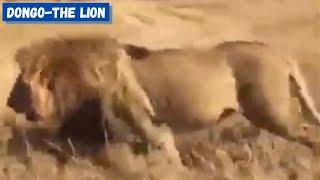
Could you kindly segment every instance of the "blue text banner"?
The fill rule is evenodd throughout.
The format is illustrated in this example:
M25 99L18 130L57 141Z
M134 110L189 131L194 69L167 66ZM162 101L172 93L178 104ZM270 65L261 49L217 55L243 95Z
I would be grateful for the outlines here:
M63 3L36 3L32 2L26 3L3 3L2 6L3 11L2 12L3 21L7 23L112 23L112 7L110 3L81 3L77 2Z

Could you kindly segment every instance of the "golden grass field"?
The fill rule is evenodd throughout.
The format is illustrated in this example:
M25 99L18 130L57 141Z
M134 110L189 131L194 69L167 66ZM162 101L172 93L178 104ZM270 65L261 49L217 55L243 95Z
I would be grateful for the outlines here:
M108 34L122 42L131 43L148 47L152 49L193 47L200 48L207 48L227 40L252 40L265 42L299 59L301 64L310 65L320 67L320 61L316 58L320 50L320 14L317 20L317 11L320 11L315 0L197 0L110 0L113 4L113 23L109 25L8 25L1 22L0 27L0 123L0 143L2 152L0 158L0 179L21 180L63 179L67 180L86 179L98 180L102 179L139 180L197 180L215 179L220 180L236 180L244 179L253 180L272 179L277 180L320 179L317 160L313 159L311 150L299 144L287 141L264 130L257 129L251 125L238 114L216 127L215 142L209 142L207 132L201 132L177 136L177 144L188 169L180 170L166 163L162 158L162 151L152 151L146 157L132 153L126 144L116 145L108 148L108 152L101 153L100 162L76 156L64 165L59 164L55 158L46 152L26 148L25 142L10 143L10 139L20 140L14 130L5 124L18 124L25 127L23 116L14 114L6 105L6 101L19 70L13 60L13 55L17 48L23 45L28 45L31 41L40 40L45 37L64 35ZM108 154L108 160L102 155ZM306 68L304 73L309 73Z

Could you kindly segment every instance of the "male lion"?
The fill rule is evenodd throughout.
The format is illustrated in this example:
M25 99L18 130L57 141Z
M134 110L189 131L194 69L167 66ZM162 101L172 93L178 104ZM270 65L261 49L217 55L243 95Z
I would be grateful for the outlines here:
M66 38L48 39L21 49L17 52L16 60L20 66L24 81L31 87L32 106L36 111L39 120L57 122L64 119L78 106L88 99L100 98L102 102L102 111L114 134L121 133L118 125L120 121L124 121L143 138L157 145L163 145L172 160L179 163L179 158L170 129L163 126L157 126L152 123L165 123L176 133L198 129L211 126L230 112L242 112L251 122L269 129L287 138L296 140L298 136L297 131L301 122L294 117L292 111L292 98L297 97L300 101L301 107L318 123L319 117L304 81L295 62L278 54L265 44L253 42L229 42L223 43L209 50L186 49L182 50L165 50L153 51L130 45L123 45L108 37L82 37L78 38Z

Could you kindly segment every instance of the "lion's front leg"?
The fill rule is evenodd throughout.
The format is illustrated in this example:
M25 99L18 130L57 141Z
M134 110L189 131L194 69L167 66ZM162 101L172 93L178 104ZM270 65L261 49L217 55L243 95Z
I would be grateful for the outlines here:
M173 135L168 127L160 127L153 125L152 120L155 115L153 108L150 102L149 98L137 79L136 78L134 70L131 64L131 58L126 55L125 51L119 49L119 58L115 64L116 72L117 70L115 84L111 90L107 85L102 94L104 97L104 104L106 104L106 107L104 107L104 112L110 111L105 115L115 116L113 117L105 117L115 121L118 119L125 122L130 126L134 133L138 134L142 139L146 140L150 143L159 147L163 147L167 153L170 160L178 164L182 165L179 154L175 146L174 139Z
M152 117L148 114L142 109L135 107L131 107L130 110L132 114L133 118L133 123L135 124L135 128L139 129L139 134L153 145L157 147L162 148L165 150L168 155L169 160L173 163L180 164L181 164L181 161L179 153L175 145L174 136L170 128L165 125L159 126L154 125L152 122Z
M141 102L132 96L131 96L126 93L120 95L118 94L114 94L112 102L114 103L113 106L112 111L116 117L120 120L120 119L128 124L134 132L139 135L142 139L147 141L153 145L157 147L163 148L166 152L170 161L176 164L182 165L181 162L178 150L176 149L174 141L174 137L169 127L163 126L157 126L152 123L153 116L150 114Z
M108 125L108 129L107 132L112 135L111 139L108 139L114 142L127 142L129 134L130 134L130 128L128 124L126 122L122 120L122 116L124 111L121 110L124 106L118 103L120 102L114 98L110 95L103 97L103 102L102 111L104 115L104 123Z

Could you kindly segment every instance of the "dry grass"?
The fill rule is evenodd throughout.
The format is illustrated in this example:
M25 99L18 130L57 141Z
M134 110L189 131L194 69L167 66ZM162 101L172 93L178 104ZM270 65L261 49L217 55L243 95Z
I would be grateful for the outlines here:
M7 144L9 151L3 149L0 162L1 166L0 177L3 179L58 179L63 178L67 180L74 179L121 179L140 180L159 179L172 180L179 179L183 180L188 179L268 179L311 179L316 173L315 167L311 150L304 146L297 143L287 141L279 137L252 126L249 122L239 115L234 115L214 128L213 134L209 137L208 131L201 131L190 134L182 134L176 137L178 146L186 169L180 169L168 163L164 156L163 152L159 150L150 150L146 156L134 153L131 146L127 144L120 144L108 145L106 150L101 151L96 157L81 157L76 155L64 154L68 161L63 161L63 150L59 155L59 159L45 151L36 150L32 148L36 144L31 135L27 137L31 145L29 147L16 131L3 131L3 126L0 132L2 137L7 137L12 140L3 141L1 148L6 148L2 145ZM48 145L47 149L51 149L52 153L52 146Z

